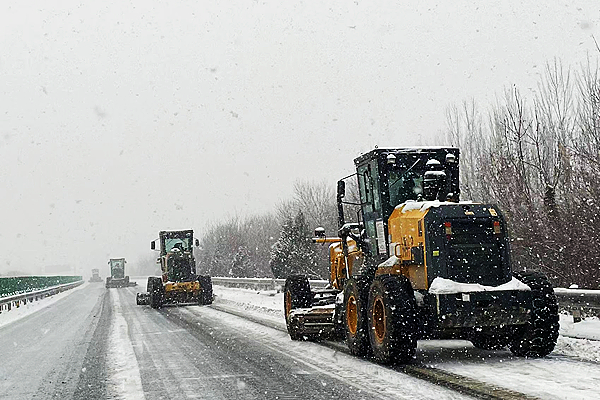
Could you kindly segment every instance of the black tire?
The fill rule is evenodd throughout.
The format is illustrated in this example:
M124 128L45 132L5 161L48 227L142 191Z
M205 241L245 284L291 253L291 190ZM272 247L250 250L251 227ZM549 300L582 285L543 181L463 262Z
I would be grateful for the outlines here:
M163 302L163 291L164 291L162 283L162 279L158 277L148 277L148 287L152 288L149 292L150 296L150 304L152 308L156 309L161 307Z
M153 280L157 277L148 277L146 291L150 294L152 292L153 288Z
M535 272L523 272L514 274L515 277L530 287L532 297L530 318L527 324L523 328L517 329L515 334L509 344L510 349L513 354L523 357L544 357L553 351L559 334L559 320L557 300L552 286L546 277L542 274Z
M290 314L293 309L304 308L308 308L312 306L312 294L307 276L303 275L291 275L286 279L284 287L284 311L287 329L291 339L294 340L300 340L304 338L295 325L291 322Z
M348 279L344 287L344 313L343 317L346 334L346 343L351 353L356 356L367 356L370 354L369 333L368 335L367 321L368 283L367 279L357 277Z
M511 340L510 335L505 333L474 333L470 338L471 343L477 348L485 350L499 350L508 346Z
M201 305L207 305L212 304L213 300L213 293L212 280L210 276L202 276L198 275L197 279L200 285L200 292L198 296L198 303Z
M409 362L414 356L416 350L418 333L417 306L412 287L408 279L403 276L384 275L375 278L370 287L368 305L368 321L369 341L372 351L373 358L377 361L384 364Z
M142 294L138 293L136 295L136 305L143 305L143 303L141 299L141 295Z
M125 276L124 280L125 284L125 286L129 286L129 282L130 282L129 276Z
M110 288L111 284L111 277L107 277L106 280L106 285L105 285L107 289Z

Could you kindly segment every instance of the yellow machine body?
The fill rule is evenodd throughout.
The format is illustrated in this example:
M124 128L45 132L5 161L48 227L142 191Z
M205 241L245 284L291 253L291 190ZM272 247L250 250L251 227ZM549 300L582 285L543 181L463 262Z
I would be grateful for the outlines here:
M411 209L404 211L408 204L403 204L395 209L390 216L388 223L388 228L390 240L390 254L396 257L380 265L376 272L376 275L389 274L405 275L410 281L414 289L428 289L427 278L427 266L425 236L425 217L429 209ZM415 257L415 254L421 254L423 257Z

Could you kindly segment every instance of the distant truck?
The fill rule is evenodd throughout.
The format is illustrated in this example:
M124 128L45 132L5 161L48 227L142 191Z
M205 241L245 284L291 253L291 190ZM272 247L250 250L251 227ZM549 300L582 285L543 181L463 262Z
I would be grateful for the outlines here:
M107 262L110 266L111 276L106 278L106 288L127 287L134 286L138 284L134 282L130 282L129 277L125 275L125 268L126 260L123 258L112 258Z
M103 281L101 277L99 275L99 269L92 269L92 275L90 279L89 278L89 282L101 282Z
M158 308L165 304L193 303L203 305L207 305L213 303L213 294L211 276L196 275L196 265L193 250L194 245L199 246L198 238L194 240L193 230L185 230L181 231L159 231L160 256L157 260L161 268L162 277L149 277L147 284L147 293L138 293L136 299L137 305L149 305L153 308ZM151 249L156 251L156 239L151 244Z

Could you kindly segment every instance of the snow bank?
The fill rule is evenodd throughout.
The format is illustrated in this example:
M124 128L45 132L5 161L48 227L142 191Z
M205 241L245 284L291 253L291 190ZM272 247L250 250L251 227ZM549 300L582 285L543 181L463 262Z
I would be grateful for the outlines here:
M596 317L588 317L579 322L575 323L573 320L573 316L568 314L560 314L560 335L567 336L573 338L586 339L600 341L600 319Z
M445 278L438 277L433 280L428 293L435 294L450 294L489 291L499 291L514 290L527 291L531 290L530 287L520 281L514 277L509 282L495 287L478 284L459 283Z

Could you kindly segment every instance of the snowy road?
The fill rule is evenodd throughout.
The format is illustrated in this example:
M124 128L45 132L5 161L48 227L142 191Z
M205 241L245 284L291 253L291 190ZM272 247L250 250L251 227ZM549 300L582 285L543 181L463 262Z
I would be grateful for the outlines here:
M461 399L470 397L403 373L401 369L388 368L348 355L343 346L291 341L284 330L280 294L214 287L217 297L213 306L164 307L160 310L135 305L135 294L140 288L105 289L102 285L89 284L33 314L0 327L0 399L45 399L49 398L76 399L159 399L178 398L225 399ZM600 363L592 357L582 361L570 353L565 341L574 340L590 355L597 343L562 337L557 351L545 359L529 360L514 357L507 351L489 352L476 349L466 341L420 341L415 365L428 366L542 399L594 399L600 390Z
M128 325L128 336L120 339L134 347L144 398L149 399L184 398L219 399L398 399L458 399L464 397L449 390L389 371L367 362L313 344L292 343L285 333L208 307L191 306L183 307L165 307L159 311L146 307L135 306L133 290L111 291L111 304L120 304L122 314ZM116 381L109 391L111 395L132 398L135 379L123 373L122 382ZM136 369L127 370L134 376Z
M171 398L230 399L464 399L460 394L315 344L291 342L285 333L206 306L166 307L160 310L135 305L135 293L139 288L106 289L101 285L87 285L86 289L77 291L44 309L0 328L1 372L0 399L60 398L65 399L167 399Z
M104 381L104 363L105 345L104 334L110 326L110 320L101 316L106 292L104 285L89 285L61 294L59 298L49 298L1 315L0 319L10 319L24 312L22 318L0 327L0 399L14 399L93 398L103 394L99 389Z
M419 342L414 365L431 367L541 399L600 399L600 341L572 338L561 335L555 351L543 359L526 359L515 357L507 350L501 351L487 351L476 349L467 341L456 340L450 341L432 340ZM260 292L251 290L235 289L216 286L215 292L219 300L216 305L222 304L246 310L244 312L257 318L264 318L268 324L279 324L280 329L284 329L282 294L265 291ZM575 336L596 337L600 332L600 321L593 319L580 326L574 327L568 318L561 318L561 332Z

